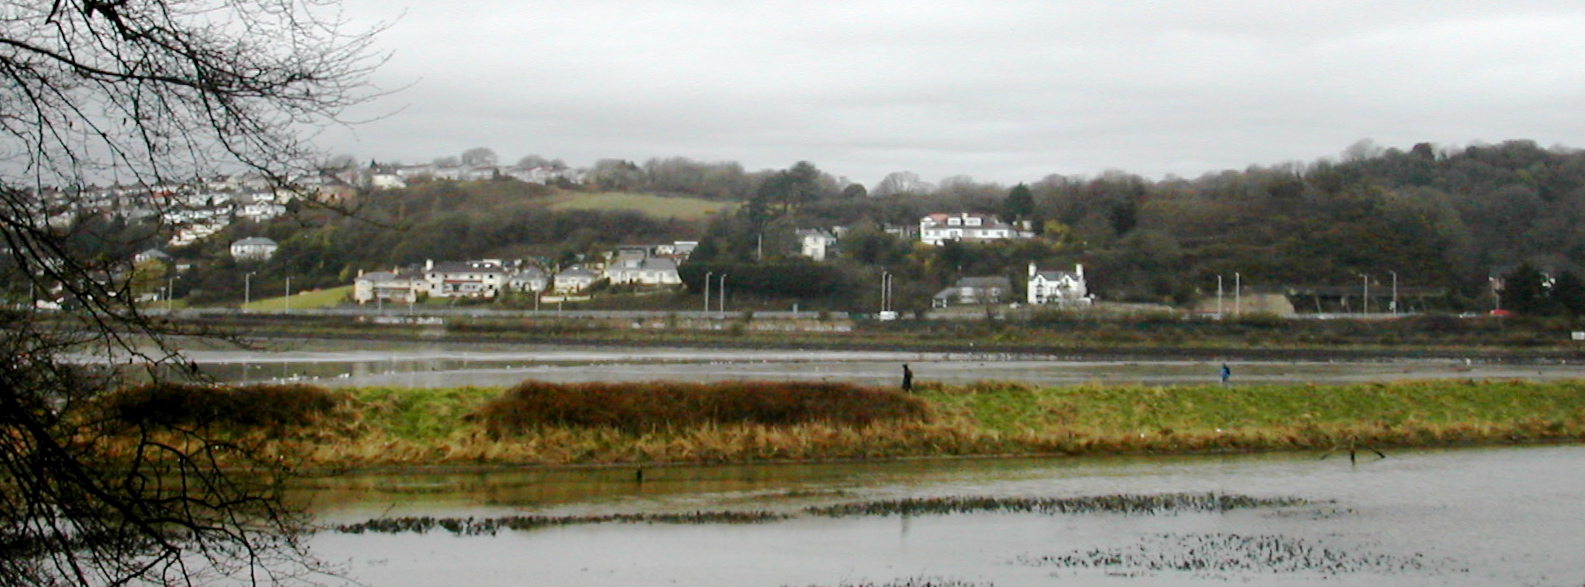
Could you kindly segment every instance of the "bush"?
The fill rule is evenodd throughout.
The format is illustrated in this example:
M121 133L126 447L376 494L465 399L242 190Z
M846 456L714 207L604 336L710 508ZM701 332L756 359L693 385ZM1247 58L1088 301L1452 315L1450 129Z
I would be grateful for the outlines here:
M167 382L122 389L108 396L105 404L110 417L125 424L163 426L194 425L198 426L225 425L247 428L262 427L284 428L308 425L327 415L346 402L347 396L321 387L298 384L289 385L261 384L238 386L210 386Z
M513 434L542 425L612 428L634 433L658 429L670 429L711 424L747 423L780 426L817 422L861 426L884 420L924 419L927 413L924 401L898 391L863 387L841 383L769 382L727 382L706 384L679 382L557 384L526 380L485 405L478 416L491 435Z

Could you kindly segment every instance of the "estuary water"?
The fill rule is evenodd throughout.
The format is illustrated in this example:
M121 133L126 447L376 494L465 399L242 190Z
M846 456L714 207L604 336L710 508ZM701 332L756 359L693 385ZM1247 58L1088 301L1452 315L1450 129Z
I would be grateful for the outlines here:
M1480 585L1581 586L1585 579L1585 446L1389 452L1385 460L1365 453L1352 465L1346 455L1293 454L1168 457L942 460L847 464L659 468L646 470L641 483L632 469L353 476L319 480L311 492L321 519L328 524L417 515L485 518L520 515L587 515L717 511L790 511L787 519L754 524L601 523L461 537L438 529L425 533L319 533L311 542L321 557L344 564L350 576L372 587L456 585L808 586L865 585ZM1296 505L1263 506L1222 511L1168 511L1149 514L996 512L825 517L802 514L809 506L948 497L1071 498L1187 494L1304 500Z
M761 380L794 381L838 381L866 385L896 385L900 380L902 363L910 365L919 383L936 382L958 384L989 380L1010 380L1042 385L1077 385L1090 383L1168 385L1217 383L1223 361L1094 361L1042 355L968 352L940 353L857 351L686 349L627 347L460 347L454 346L284 351L191 351L186 354L208 374L226 382L307 381L329 386L386 386L393 387L510 386L527 379L560 382L673 380L684 381ZM1349 362L1307 361L1230 362L1233 383L1344 383L1406 379L1552 379L1585 377L1585 363L1510 364L1475 360L1429 359L1387 359Z

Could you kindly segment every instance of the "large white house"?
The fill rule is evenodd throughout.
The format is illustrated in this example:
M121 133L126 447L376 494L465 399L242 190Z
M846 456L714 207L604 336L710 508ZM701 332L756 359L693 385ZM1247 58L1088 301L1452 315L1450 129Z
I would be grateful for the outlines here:
M1083 264L1077 264L1073 272L1054 270L1039 270L1036 264L1031 262L1028 269L1027 300L1030 305L1054 304L1059 305L1089 305L1093 299L1088 293Z
M971 242L1020 238L1024 236L1011 225L1003 222L993 215L966 212L956 214L938 213L930 214L920 220L920 241L930 245L939 245L947 241L955 241Z
M270 259L279 248L278 243L271 239L263 237L251 237L238 240L231 244L230 253L235 260L247 260L262 261Z
M361 274L355 279L353 297L354 301L360 304L380 301L403 304L416 303L420 293L427 289L427 284L422 274L410 271L378 271Z
M430 297L442 298L461 297L484 298L495 298L502 290L506 283L506 272L499 260L481 260L477 261L435 263L426 261L424 275Z
M649 257L646 258L627 258L618 260L606 266L605 277L613 284L672 285L682 284L678 271L677 264L669 258Z

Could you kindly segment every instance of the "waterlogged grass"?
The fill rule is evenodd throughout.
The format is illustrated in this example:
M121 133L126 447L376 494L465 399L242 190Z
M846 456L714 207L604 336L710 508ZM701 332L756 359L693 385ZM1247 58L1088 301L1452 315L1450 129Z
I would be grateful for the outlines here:
M531 383L510 390L471 387L446 389L368 388L353 390L344 402L308 425L278 435L243 431L259 438L261 455L311 466L342 467L445 465L558 466L596 464L694 463L874 459L919 457L1049 454L1077 455L1302 450L1317 452L1387 450L1397 447L1564 442L1585 441L1585 380L1556 382L1413 381L1332 386L1306 385L1166 387L1122 386L1038 387L1006 381L965 386L928 385L913 397L883 389L789 383L729 382L706 385L659 382L590 386Z

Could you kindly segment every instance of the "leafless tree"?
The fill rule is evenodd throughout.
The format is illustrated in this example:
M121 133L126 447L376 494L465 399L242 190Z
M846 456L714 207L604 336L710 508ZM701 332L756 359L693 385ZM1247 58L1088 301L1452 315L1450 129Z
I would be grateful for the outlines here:
M317 570L298 542L301 521L278 500L280 462L255 460L197 428L147 428L101 418L93 406L133 368L156 378L186 372L171 324L137 306L130 286L132 259L90 253L81 242L94 237L84 220L128 208L156 211L156 219L180 204L168 196L215 174L251 173L281 191L297 188L290 180L317 160L308 140L315 128L337 123L345 108L376 95L367 75L383 58L370 48L378 26L353 31L328 0L0 0L0 236L0 496L0 585L198 584L212 580L252 583L291 582Z

